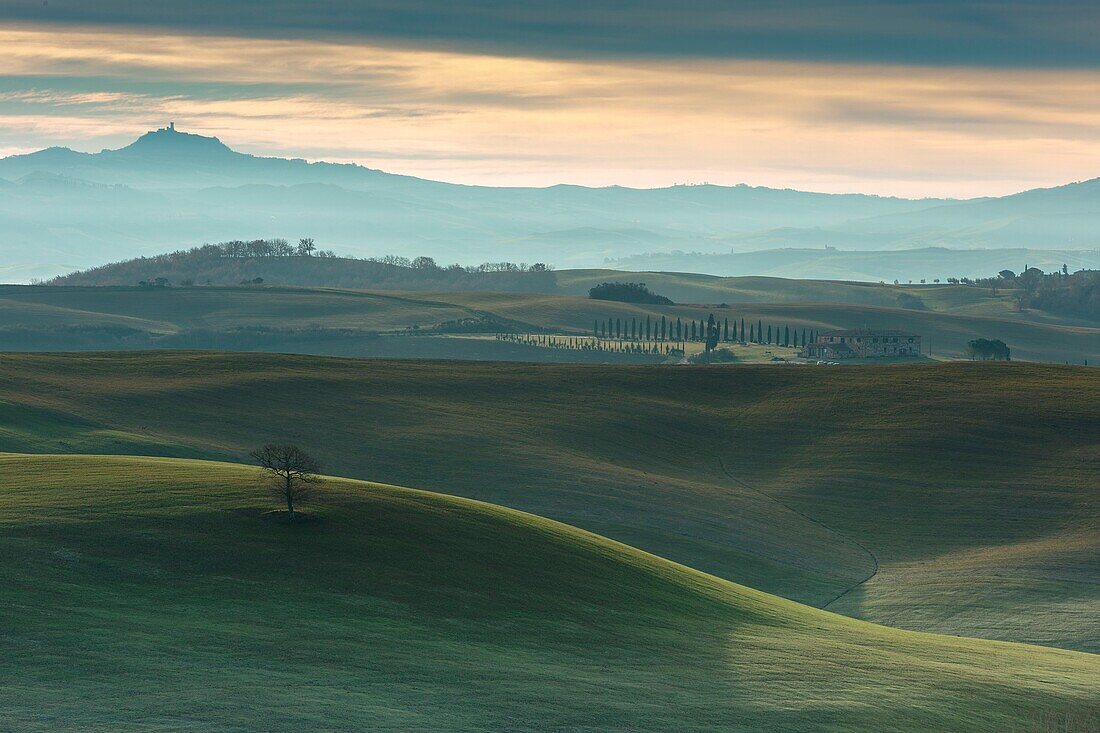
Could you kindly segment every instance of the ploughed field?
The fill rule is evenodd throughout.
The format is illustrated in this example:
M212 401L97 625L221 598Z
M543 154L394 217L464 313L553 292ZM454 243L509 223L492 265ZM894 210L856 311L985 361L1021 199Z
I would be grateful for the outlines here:
M1093 730L1100 697L1100 667L1092 654L895 630L823 612L702 573L569 526L500 507L444 495L345 479L327 479L309 506L309 520L288 525L271 512L256 469L227 463L138 457L3 454L0 529L3 638L0 642L0 727L6 730L106 732L200 730L269 731L921 731ZM159 393L166 414L185 415L191 403L214 404L217 387L202 395L182 385L212 367L205 357L160 357L133 386L136 394ZM153 422L109 435L89 422L42 411L21 424L41 441L126 441L132 429L153 436ZM59 361L36 370L87 385L88 404L126 411L126 395L101 392L106 365ZM206 422L205 444L182 429L205 420L157 422L166 438L210 450L226 435L226 424ZM295 364L270 360L255 371L271 380L295 379ZM27 408L7 405L5 440L13 440L12 416ZM174 360L175 380L159 379L156 371ZM485 472L485 481L508 483L509 477ZM275 417L251 414L256 429ZM245 403L222 404L227 415ZM436 447L440 465L452 459Z
M1091 369L1021 364L956 364L806 369L759 367L655 367L389 362L262 354L132 352L108 354L11 354L0 357L0 450L25 453L144 454L247 462L247 451L267 441L295 442L317 456L328 473L461 495L559 520L740 584L847 615L909 629L1100 651L1100 423L1100 377Z

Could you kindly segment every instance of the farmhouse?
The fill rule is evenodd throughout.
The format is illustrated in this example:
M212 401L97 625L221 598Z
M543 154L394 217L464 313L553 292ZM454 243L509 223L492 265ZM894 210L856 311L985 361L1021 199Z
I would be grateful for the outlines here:
M828 359L846 359L897 356L915 356L921 354L921 336L912 333L895 330L879 330L858 329L822 332L814 342L806 345L799 354L805 358Z

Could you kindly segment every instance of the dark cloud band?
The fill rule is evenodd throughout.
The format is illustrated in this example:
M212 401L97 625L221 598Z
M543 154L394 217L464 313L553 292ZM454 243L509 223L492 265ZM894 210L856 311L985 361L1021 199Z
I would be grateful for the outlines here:
M0 21L127 24L252 36L309 37L348 36L376 42L567 58L631 56L749 58L941 65L1100 68L1100 4L1092 0L989 0L979 3L939 0L692 0L678 3L665 0L466 0L191 0L185 3L137 2L127 0L0 0Z

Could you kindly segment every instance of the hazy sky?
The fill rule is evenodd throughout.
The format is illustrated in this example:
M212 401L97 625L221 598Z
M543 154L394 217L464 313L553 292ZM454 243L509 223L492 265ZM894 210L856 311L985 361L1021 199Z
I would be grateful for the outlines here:
M653 186L682 182L740 183L832 191L965 196L994 194L1100 176L1100 3L1069 0L977 2L908 0L659 2L648 0L534 2L530 0L373 0L334 2L192 0L178 3L139 3L128 0L0 0L0 155L58 144L85 150L119 146L171 119L184 130L217 135L236 149L257 153L345 161L438 179L498 185L572 183Z

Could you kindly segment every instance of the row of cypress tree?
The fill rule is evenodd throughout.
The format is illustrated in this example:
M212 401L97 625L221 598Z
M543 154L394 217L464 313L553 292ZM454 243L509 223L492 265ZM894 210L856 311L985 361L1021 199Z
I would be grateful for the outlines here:
M671 355L680 351L680 344L670 342L660 343L654 340L647 341L624 339L591 339L587 337L576 337L541 334L507 334L496 334L496 340L526 345L539 346L548 348L603 352L662 355Z
M796 347L804 346L816 340L817 333L813 330L792 328L787 324L782 325L764 324L762 320L746 324L745 318L724 318L719 322L712 313L706 321L693 319L685 322L678 317L673 321L662 315L659 320L647 315L644 322L634 316L628 323L625 319L609 317L605 320L594 320L592 335L597 338L606 338L652 341L692 341L769 344Z

